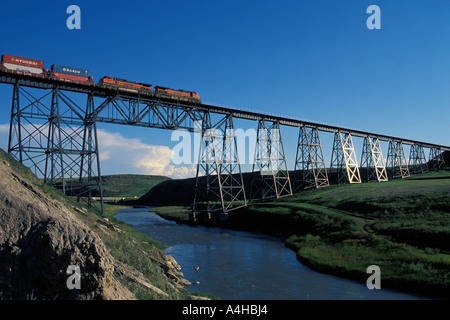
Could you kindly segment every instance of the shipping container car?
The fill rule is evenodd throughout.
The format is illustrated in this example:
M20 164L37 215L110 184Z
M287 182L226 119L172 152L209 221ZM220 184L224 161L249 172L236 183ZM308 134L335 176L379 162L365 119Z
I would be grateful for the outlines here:
M68 74L76 76L85 77L89 77L89 71L84 69L77 68L64 66L60 65L53 64L51 67L51 70L57 73L61 73Z
M50 78L51 78L63 81L74 82L80 82L86 84L94 84L93 78L89 76L89 71L84 69L77 68L58 65L52 64L49 74Z
M44 67L44 61L26 58L14 56L13 55L3 54L0 65L1 65L3 70L7 72L11 72L30 75L39 76L44 77L46 73Z

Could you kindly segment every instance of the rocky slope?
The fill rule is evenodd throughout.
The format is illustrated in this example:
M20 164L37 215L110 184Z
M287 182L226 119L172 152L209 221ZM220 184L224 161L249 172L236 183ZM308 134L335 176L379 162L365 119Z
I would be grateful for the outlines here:
M155 293L160 299L169 296L153 285L138 271L132 267L116 261L111 255L99 236L77 217L73 209L55 199L15 171L8 162L0 158L0 299L135 299L134 295L116 279L125 279ZM183 280L179 265L171 258L161 253L153 258L159 262L167 277L175 282L178 287L186 286L190 282ZM80 281L80 289L68 289L67 282L74 272L66 273L70 265L79 267L81 276ZM74 283L73 276L71 282Z

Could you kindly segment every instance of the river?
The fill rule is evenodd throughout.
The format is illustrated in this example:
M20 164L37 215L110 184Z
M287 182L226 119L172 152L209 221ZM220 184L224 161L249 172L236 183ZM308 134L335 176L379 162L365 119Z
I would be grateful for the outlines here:
M373 300L399 300L426 299L419 296L383 288L381 272L381 289L369 290L363 283L317 272L305 266L298 261L294 252L284 246L283 239L273 236L247 232L228 230L212 227L185 225L163 219L153 212L149 212L150 208L131 208L117 211L116 218L133 226L135 230L146 234L166 246L165 253L174 257L182 267L185 278L193 283L188 289L193 292L211 293L225 300L325 300Z

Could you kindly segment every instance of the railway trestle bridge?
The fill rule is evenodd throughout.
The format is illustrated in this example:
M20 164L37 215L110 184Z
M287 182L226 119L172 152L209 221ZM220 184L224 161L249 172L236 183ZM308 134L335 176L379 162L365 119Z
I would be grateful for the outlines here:
M253 197L264 199L289 196L300 189L328 187L331 174L337 182L359 183L372 180L382 182L392 178L405 178L414 173L443 168L443 151L450 151L450 147L330 125L207 104L166 99L149 93L145 95L96 86L0 71L0 83L12 85L10 130L8 148L9 154L31 169L47 183L60 189L66 194L87 202L91 208L94 196L99 197L103 215L103 197L97 122L173 130L180 129L201 133L202 140L197 168L196 187L193 203L193 218L202 213L209 217L215 213L224 214L247 205L248 199L237 151L236 138L234 134L234 119L247 119L257 123L257 138L252 183ZM299 131L294 172L289 173L281 133L281 126L297 127ZM333 146L330 167L326 166L319 133L326 132L334 134ZM360 164L358 161L352 138L363 138L363 149ZM388 143L388 154L385 162L380 142ZM410 145L409 157L405 154L404 145ZM228 138L218 140L216 133ZM72 94L77 94L77 99L73 99Z

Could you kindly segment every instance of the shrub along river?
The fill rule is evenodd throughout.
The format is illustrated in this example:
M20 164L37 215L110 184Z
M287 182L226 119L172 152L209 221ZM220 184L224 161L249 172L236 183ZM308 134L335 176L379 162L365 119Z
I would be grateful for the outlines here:
M133 226L135 230L146 234L166 246L166 254L173 256L182 267L185 278L193 283L187 288L193 292L211 293L224 300L279 300L356 299L368 300L373 299L389 300L394 299L427 299L419 296L383 288L382 271L381 269L381 289L368 290L366 284L314 271L300 263L293 251L285 247L283 238L254 233L229 230L219 228L181 224L163 219L146 207L120 210L116 214L117 219Z

